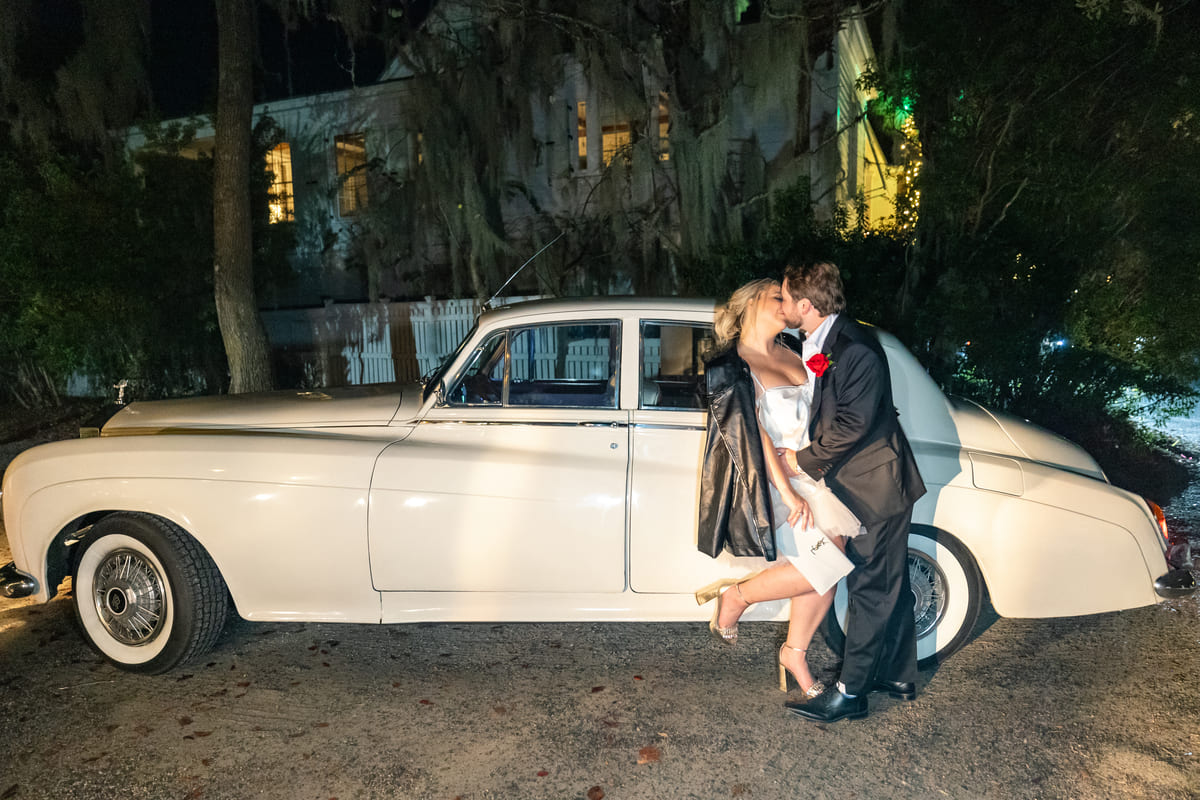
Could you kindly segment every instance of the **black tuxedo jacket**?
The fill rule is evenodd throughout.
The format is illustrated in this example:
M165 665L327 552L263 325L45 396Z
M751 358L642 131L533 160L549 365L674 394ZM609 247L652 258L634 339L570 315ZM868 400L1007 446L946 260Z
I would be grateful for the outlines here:
M799 467L815 479L824 478L831 491L848 506L867 527L908 510L926 491L908 442L899 425L891 389L890 374L884 351L870 328L842 314L833 323L821 350L832 364L821 377L816 378L810 428L811 444L796 454Z

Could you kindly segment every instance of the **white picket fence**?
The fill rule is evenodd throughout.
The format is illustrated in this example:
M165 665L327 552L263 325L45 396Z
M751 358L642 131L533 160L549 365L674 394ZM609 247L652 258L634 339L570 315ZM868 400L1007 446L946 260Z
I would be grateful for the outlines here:
M610 376L609 342L607 338L579 339L567 343L561 373L559 369L558 342L551 327L533 329L534 336L529 338L523 334L514 337L512 346L511 375L514 381L558 379L595 380L608 380Z
M263 311L262 315L270 343L284 374L277 377L281 385L339 386L417 380L434 369L446 355L452 352L471 329L479 313L479 302L469 298L411 302L330 304L319 308ZM534 298L511 298L511 302Z
M418 380L435 369L444 357L453 351L470 331L479 315L479 303L471 298L412 302L331 304L317 308L263 311L262 315L277 366L284 373L277 375L277 384L287 388L356 385ZM568 344L564 375L557 376L557 351L552 337L540 330L533 352L534 378L600 379L608 375L609 341L603 338L577 340ZM73 375L67 393L73 396L109 396L116 391L84 374ZM646 339L642 358L644 377L653 378L659 373L659 339ZM528 363L514 359L514 379L530 380ZM510 298L510 302L536 298Z
M276 383L282 387L323 387L414 381L431 372L469 334L479 314L479 302L470 298L408 302L331 304L315 308L261 311L277 370ZM577 340L568 344L564 375L556 376L557 354L553 337L540 330L533 352L534 380L556 377L595 379L608 374L609 346L607 339ZM115 394L106 383L82 373L71 376L66 393L72 396L106 396ZM518 380L529 379L527 364L514 364ZM505 298L510 303L537 297ZM647 369L657 369L657 365L647 364Z

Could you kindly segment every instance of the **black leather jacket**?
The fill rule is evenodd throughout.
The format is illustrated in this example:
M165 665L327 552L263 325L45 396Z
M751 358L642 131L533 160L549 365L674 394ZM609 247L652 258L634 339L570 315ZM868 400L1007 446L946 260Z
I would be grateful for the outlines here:
M749 367L737 353L735 346L714 355L705 365L706 401L709 413L700 489L698 531L698 550L714 558L726 549L735 556L759 556L771 561L776 560L775 527L771 507L769 484L756 411L756 396ZM800 341L788 335L781 335L783 343L800 353Z

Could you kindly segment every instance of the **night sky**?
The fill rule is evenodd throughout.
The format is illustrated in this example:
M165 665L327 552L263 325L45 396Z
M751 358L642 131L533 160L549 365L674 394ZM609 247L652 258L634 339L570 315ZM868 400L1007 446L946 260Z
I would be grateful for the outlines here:
M214 110L216 94L217 33L214 0L151 0L150 58L147 67L152 103L159 116L169 118ZM303 95L346 88L353 83L346 67L351 61L349 44L337 25L327 22L301 22L289 34L293 95ZM22 41L18 53L22 73L49 82L55 71L78 50L83 39L82 0L40 0L35 8L37 23ZM284 27L278 15L264 4L259 2L259 52L255 81L257 103L289 96ZM357 47L357 83L364 84L374 81L385 66L382 47L376 44Z
M215 107L217 42L215 3L211 0L151 0L152 49L149 69L154 103L165 117L173 117L210 110ZM350 62L350 48L345 36L335 24L303 22L288 34L291 53L291 81L295 96L348 88L353 81L345 68ZM256 102L263 102L288 96L287 62L283 24L276 13L260 4L259 23L259 54L256 81ZM357 81L361 84L374 81L385 66L381 47L376 46L359 46L357 53Z

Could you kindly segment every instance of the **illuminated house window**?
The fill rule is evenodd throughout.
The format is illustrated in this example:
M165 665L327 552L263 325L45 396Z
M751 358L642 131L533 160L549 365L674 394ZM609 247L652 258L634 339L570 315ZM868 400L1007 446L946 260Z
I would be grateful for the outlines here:
M628 157L627 149L631 141L631 127L628 120L618 120L613 118L605 120L601 128L602 140L602 161L605 166L609 165L616 156L623 152Z
M294 203L292 169L289 143L280 143L266 154L266 169L272 176L270 189L269 210L269 223L275 223L294 220Z
M669 116L668 99L666 93L660 93L657 113L658 129L658 148L659 160L667 162L670 158L669 131L670 120Z
M632 150L636 144L654 152L659 160L669 160L668 128L670 123L667 96L664 92L650 102L644 116L638 113L636 123L600 93L581 85L576 88L579 98L573 105L573 120L568 116L568 122L574 140L573 165L578 172L594 172L613 163L619 157L627 167L632 163Z
M367 193L366 168L367 164L365 141L365 133L356 133L335 136L336 167L339 184L339 211L341 216L351 216L366 208L368 200Z
M581 101L577 105L577 136L578 168L581 170L587 170L588 166L587 139L587 119L586 102Z

